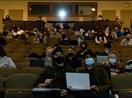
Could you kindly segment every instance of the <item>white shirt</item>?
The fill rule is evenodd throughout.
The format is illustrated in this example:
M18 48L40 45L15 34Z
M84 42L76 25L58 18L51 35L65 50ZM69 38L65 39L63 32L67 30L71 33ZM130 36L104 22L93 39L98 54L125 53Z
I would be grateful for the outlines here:
M18 33L16 34L20 35L25 32L22 30L20 30L16 32Z
M4 56L5 57L0 57L0 67L9 67L16 68L15 64L14 63L10 57Z
M106 37L102 37L104 38L104 41L101 36L100 38L99 36L99 41L97 35L95 38L95 42L98 43L107 43L107 41Z
M122 40L120 44L120 45L125 46L132 46L132 39L129 40L129 42L126 38Z

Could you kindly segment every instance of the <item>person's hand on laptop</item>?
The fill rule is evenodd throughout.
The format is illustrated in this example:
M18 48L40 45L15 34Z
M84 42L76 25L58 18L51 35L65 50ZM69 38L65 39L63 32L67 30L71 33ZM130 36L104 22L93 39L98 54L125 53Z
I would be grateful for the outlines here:
M99 92L99 88L95 85L92 85L90 88L91 91L95 92Z
M60 96L64 96L67 95L67 90L66 89L62 89L60 92Z
M47 87L52 83L53 79L46 79L44 83L42 83L38 84L38 87Z

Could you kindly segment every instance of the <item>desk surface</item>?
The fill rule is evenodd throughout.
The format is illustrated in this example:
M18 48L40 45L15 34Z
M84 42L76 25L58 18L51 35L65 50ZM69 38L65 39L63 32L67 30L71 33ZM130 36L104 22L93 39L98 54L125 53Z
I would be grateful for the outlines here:
M34 88L33 87L32 92L46 92L55 91L59 91L61 89L57 88Z
M45 92L56 91L60 91L62 89L56 88L34 88L33 87L32 92ZM87 89L76 89L72 88L71 91L85 91Z

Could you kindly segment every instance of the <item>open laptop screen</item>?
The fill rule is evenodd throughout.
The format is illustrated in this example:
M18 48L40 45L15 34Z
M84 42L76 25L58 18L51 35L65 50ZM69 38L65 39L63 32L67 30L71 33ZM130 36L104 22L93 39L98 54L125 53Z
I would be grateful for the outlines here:
M72 90L90 90L90 85L89 74L87 73L73 73L67 72L66 75L67 88L71 89Z
M103 64L107 61L108 57L109 56L105 56L99 55L97 57L97 64Z

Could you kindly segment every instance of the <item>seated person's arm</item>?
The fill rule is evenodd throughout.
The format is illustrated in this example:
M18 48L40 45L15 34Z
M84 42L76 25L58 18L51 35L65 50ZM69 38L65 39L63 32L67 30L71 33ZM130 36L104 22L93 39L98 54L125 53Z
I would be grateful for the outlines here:
M104 37L104 43L107 43L107 40L105 36Z
M51 78L47 79L49 78L45 79L46 80L42 83L40 83L36 86L39 87L45 87L45 88L50 86L52 83L53 79Z
M97 43L101 43L102 42L98 40L97 35L95 38L95 42Z
M9 67L16 68L16 66L10 57L9 59L8 57L8 63Z
M95 85L92 85L90 88L91 91L95 92L99 92L99 87Z
M123 39L120 44L122 46L127 46L126 42L125 44L125 39Z
M34 87L48 87L53 81L54 80L51 75L47 74L49 72L45 71L41 74L40 75L40 76L34 84Z

